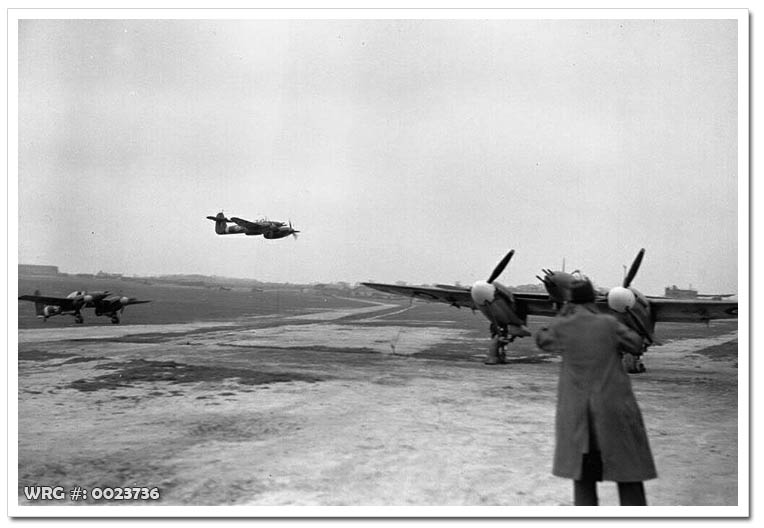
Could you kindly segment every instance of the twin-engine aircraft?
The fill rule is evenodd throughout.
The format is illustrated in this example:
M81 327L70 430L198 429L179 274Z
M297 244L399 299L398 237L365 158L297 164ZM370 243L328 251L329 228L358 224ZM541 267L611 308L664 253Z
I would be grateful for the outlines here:
M518 337L524 337L532 335L526 326L528 315L553 316L570 300L570 286L573 281L581 277L580 272L568 273L560 271L543 270L545 277L539 277L548 294L529 292L513 292L496 281L508 264L514 253L512 249L498 264L486 281L477 281L470 287L438 285L434 287L363 283L367 286L382 291L426 300L446 303L458 308L465 307L479 311L489 320L492 340L487 362L491 364L505 362L505 346ZM729 301L659 298L648 297L630 286L641 264L645 250L641 248L621 285L607 291L601 290L597 292L595 302L600 311L612 313L642 337L642 350L638 355L625 354L624 365L630 373L645 372L641 356L654 342L655 322L707 322L713 319L728 319L737 318L738 302Z
M32 295L22 295L18 299L35 302L36 316L44 321L49 317L57 315L73 315L76 323L81 324L85 321L80 310L84 308L94 308L96 316L106 315L110 317L113 324L118 324L120 320L118 311L121 315L127 305L146 303L151 302L147 300L138 300L134 298L112 294L107 291L75 291L64 297L41 296L39 290Z
M261 235L267 239L279 239L291 235L297 238L298 231L293 228L290 221L288 225L282 222L265 219L250 221L235 217L227 218L222 211L215 216L207 216L208 219L215 221L215 231L218 235L239 234L243 233L249 236ZM227 225L231 223L236 225Z

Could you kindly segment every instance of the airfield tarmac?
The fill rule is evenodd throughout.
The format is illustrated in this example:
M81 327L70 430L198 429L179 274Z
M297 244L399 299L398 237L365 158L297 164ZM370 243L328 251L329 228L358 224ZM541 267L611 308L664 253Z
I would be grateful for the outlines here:
M572 505L571 482L551 475L558 358L538 351L529 338L512 343L508 365L484 366L487 323L478 315L435 304L333 298L326 308L313 306L282 313L247 315L225 320L130 325L128 312L121 325L27 326L19 330L18 365L19 505L41 504L25 500L23 486L44 484L87 487L147 486L160 488L162 505L210 505L293 506L305 505L540 506ZM645 483L650 506L735 506L738 500L738 408L737 325L735 321L700 325L659 325L658 338L664 341L646 355L647 373L631 377L648 431L660 478ZM600 484L601 505L618 505L614 483ZM546 320L535 318L532 329Z

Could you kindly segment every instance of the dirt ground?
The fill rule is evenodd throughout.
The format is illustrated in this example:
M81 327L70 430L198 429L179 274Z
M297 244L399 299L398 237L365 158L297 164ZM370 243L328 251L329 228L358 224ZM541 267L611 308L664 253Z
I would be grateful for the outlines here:
M483 321L450 308L420 303L353 303L344 308L313 309L284 316L253 316L226 323L44 327L19 329L18 366L18 504L40 506L41 502L26 500L23 487L38 485L101 487L147 486L161 489L160 501L130 501L130 505L345 506L571 506L571 482L551 475L555 400L559 359L539 352L528 339L513 343L508 365L487 366L482 363L487 345ZM738 374L737 326L735 321L701 325L666 325L662 343L646 355L647 373L631 377L648 430L659 478L645 483L650 506L736 506L738 502ZM614 483L600 484L601 505L618 505ZM92 499L75 504L98 504Z

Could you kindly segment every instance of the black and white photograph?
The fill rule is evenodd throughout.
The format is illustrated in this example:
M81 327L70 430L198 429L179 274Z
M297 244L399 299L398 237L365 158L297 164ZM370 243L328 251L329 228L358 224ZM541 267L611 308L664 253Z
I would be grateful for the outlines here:
M10 517L665 517L744 518L750 516L749 185L749 13L747 9L604 10L432 9L10 9L8 13L8 501Z

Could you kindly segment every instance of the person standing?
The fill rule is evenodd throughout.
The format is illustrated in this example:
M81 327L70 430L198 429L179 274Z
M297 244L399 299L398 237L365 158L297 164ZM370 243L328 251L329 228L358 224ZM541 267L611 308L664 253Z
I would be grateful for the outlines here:
M543 350L561 354L562 360L559 380L555 425L556 441L552 473L557 476L574 480L574 505L598 505L597 481L617 481L620 505L647 505L643 481L658 477L654 463L641 413L633 392L630 379L622 364L622 353L633 353L641 348L641 337L609 314L601 313L594 304L595 296L593 286L587 278L571 283L571 299L551 325L536 334L537 345Z

